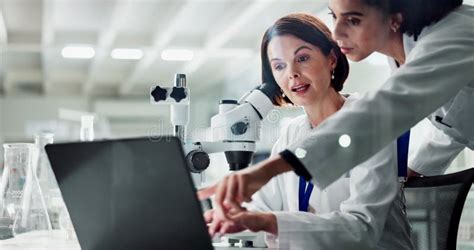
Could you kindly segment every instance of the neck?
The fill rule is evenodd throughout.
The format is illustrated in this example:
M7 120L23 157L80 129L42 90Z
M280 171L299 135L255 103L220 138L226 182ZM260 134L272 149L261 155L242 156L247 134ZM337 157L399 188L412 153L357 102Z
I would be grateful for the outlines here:
M323 98L310 105L304 107L306 113L313 128L317 126L327 118L331 115L339 110L343 106L345 99L342 95L337 92L332 90Z
M384 47L377 52L379 52L383 54L393 58L394 59L401 65L405 63L405 53L403 43L403 38L402 33L398 32L394 33L391 33L391 35L387 43L383 46Z

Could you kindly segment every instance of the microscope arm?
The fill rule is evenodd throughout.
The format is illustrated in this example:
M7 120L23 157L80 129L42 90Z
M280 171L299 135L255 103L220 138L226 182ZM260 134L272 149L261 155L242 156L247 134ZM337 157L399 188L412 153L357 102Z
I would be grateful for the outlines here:
M224 152L229 164L230 170L236 170L244 168L250 164L253 155L256 150L256 143L260 138L262 121L272 109L280 90L275 84L270 84L264 83L244 95L239 101L235 100L221 100L219 107L219 113L212 117L210 130L212 134L210 141L203 141L192 143L187 143L186 138L186 128L189 118L189 107L190 101L189 94L189 90L186 86L186 76L183 74L176 74L174 87L170 88L165 88L158 86L150 88L150 102L154 105L170 105L171 122L174 127L174 135L182 140L187 162L191 171L195 173L200 173L208 167L210 163L208 154L220 152Z

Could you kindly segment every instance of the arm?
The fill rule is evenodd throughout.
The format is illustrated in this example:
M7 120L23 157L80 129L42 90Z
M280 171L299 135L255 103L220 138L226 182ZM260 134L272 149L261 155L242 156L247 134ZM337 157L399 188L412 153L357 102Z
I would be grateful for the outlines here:
M431 30L420 38L417 45L408 56L406 64L387 80L380 90L368 93L348 109L341 110L322 123L314 133L305 140L289 146L289 150L298 157L300 161L314 178L313 182L322 188L327 186L343 174L372 155L387 144L456 95L461 88L472 83L474 79L471 72L474 67L474 44L471 39L474 35L474 30L465 23L445 25L443 20L433 26ZM338 142L339 137L345 134L349 135L351 139L351 145L346 148L341 147ZM470 20L457 20L465 22Z
M293 170L298 174L309 178L314 177L313 183L323 189L349 170L365 160L452 98L465 86L474 86L474 78L471 72L474 67L474 44L472 40L474 33L471 23L473 22L472 7L465 16L458 13L452 13L423 32L418 43L408 56L407 63L386 81L379 91L368 93L349 108L340 111L330 117L317 128L306 140L290 145L283 156L275 156L255 166L233 174L236 181L230 183L226 178L218 184L197 193L201 199L216 193L217 208L223 212L223 199L238 203L249 200L252 194L277 174ZM346 148L341 147L338 142L340 135L349 134L352 144Z
M419 146L409 157L408 166L413 170L422 175L439 175L444 173L454 159L466 146L456 141L441 130L431 125L428 132L423 139L422 143Z
M310 247L314 249L367 249L377 246L383 234L389 212L391 210L399 190L399 185L397 180L396 161L395 154L396 150L394 144L390 144L367 161L359 165L351 172L350 183L351 196L340 205L340 211L324 214L315 214L296 212L275 212L278 224L278 236L281 247L290 246L305 249ZM402 228L402 224L396 226ZM400 218L403 216L399 211ZM392 239L396 241L400 239Z
M267 211L279 211L283 210L283 198L286 194L282 193L279 178L281 177L277 176L273 178L257 192L252 197L251 201L247 203L244 203L242 208L237 206L228 211L228 215L235 215L234 220L241 219L241 224L235 223L230 223L216 213L214 209L205 212L204 217L209 226L209 232L212 236L219 231L222 233L234 233L242 231L246 229L257 231L268 229L267 225L276 227L276 223L269 223L269 220L276 221L275 216L270 213L261 213ZM288 128L284 127L280 136L273 146L271 156L275 154L284 148L284 146L288 144L287 140ZM219 208L219 202L217 199L216 202L217 208ZM253 211L248 213L247 209Z

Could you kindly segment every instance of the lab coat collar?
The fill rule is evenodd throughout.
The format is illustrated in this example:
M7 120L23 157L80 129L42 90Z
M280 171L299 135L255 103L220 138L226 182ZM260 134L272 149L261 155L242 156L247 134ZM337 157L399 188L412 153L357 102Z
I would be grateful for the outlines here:
M341 108L342 109L349 106L356 100L361 98L359 93L355 92L350 94L342 93L342 95L345 99L345 100ZM302 128L300 128L306 130L304 131L309 131L313 129L313 128L309 119L304 108L303 107L304 114L305 112L304 119L304 124Z
M413 36L408 36L407 34L403 34L402 37L404 49L405 57L407 59L409 54L415 46L416 45L416 41L415 41ZM391 57L387 56L387 60L392 71L392 74L398 67L396 61Z

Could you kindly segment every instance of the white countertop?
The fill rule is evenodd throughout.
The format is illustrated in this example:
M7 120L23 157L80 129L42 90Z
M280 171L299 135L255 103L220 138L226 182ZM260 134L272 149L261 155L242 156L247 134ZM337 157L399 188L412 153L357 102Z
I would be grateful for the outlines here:
M5 240L0 240L0 249L5 250L25 250L29 249L40 250L79 250L81 249L77 239L67 240L66 231L52 230L54 231L37 231L21 234L9 239Z
M3 250L79 250L81 249L77 239L72 239L68 240L65 231L54 230L52 231L36 231L17 235L13 238L5 240L0 240L0 249ZM252 250L263 249L261 248L235 248L227 247L223 244L216 243L214 244L215 248L220 250L233 249L245 249Z

